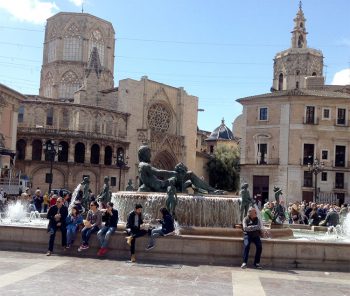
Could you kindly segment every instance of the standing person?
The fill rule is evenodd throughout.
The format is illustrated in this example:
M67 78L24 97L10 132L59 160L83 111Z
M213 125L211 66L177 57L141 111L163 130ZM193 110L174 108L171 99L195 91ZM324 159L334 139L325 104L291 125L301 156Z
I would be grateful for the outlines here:
M52 206L49 210L47 215L47 219L49 219L48 232L50 233L49 246L48 250L46 255L49 256L52 254L53 250L54 242L56 233L58 229L60 229L62 234L62 247L66 247L66 224L65 224L68 213L68 208L63 205L63 201L62 198L57 198L56 205Z
M107 248L109 240L111 235L116 231L118 222L118 211L112 207L114 206L112 202L107 202L106 209L101 210L102 214L102 219L105 223L105 225L101 228L97 234L100 244L100 249L97 254L98 256L102 256L106 254L108 250Z
M87 214L86 220L84 220L84 227L82 231L82 243L80 247L78 249L79 252L83 250L85 250L89 248L89 244L88 244L90 237L92 233L98 232L101 227L102 221L102 213L99 211L98 206L99 206L97 202L95 201L91 201L90 205L90 209Z
M245 269L247 266L250 248L250 243L254 243L256 247L255 259L254 260L254 265L257 269L261 269L260 263L260 259L262 251L262 244L260 238L261 227L261 223L258 219L256 209L251 206L248 211L248 215L243 219L243 227L244 237L243 244L244 242L243 262L241 268Z
M166 208L161 208L160 211L162 213L162 217L163 219L157 221L161 223L161 227L152 230L150 240L148 246L145 250L149 250L155 247L155 239L160 236L164 236L169 234L170 233L174 232L175 229L174 224L174 219Z
M141 204L137 204L136 203L135 208L132 212L129 213L126 226L127 230L130 235L130 236L126 237L127 241L127 244L130 245L131 258L131 262L136 262L135 251L135 246L136 238L143 236L148 233L145 229L141 229L141 225L143 224L142 210L142 206Z
M43 212L46 213L47 213L48 207L49 209L50 199L48 193L46 192L43 197Z
M37 212L38 211L40 214L42 210L43 199L43 195L42 197L40 189L38 189L35 191L35 195L33 197L33 201Z
M76 237L76 234L79 226L83 221L82 215L80 214L79 209L77 206L73 206L69 214L66 219L67 239L67 243L66 248L69 249L73 244Z

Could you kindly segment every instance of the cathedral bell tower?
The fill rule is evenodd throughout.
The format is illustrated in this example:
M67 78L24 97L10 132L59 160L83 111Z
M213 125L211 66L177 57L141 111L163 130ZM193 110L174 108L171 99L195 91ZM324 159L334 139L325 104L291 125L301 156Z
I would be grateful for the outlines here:
M278 53L276 55L274 59L274 73L272 90L275 91L287 90L303 88L307 88L307 80L316 79L311 77L316 77L317 80L323 81L323 55L321 51L307 47L307 34L305 25L306 21L302 7L301 0L299 4L299 9L294 20L294 27L292 31L291 48Z

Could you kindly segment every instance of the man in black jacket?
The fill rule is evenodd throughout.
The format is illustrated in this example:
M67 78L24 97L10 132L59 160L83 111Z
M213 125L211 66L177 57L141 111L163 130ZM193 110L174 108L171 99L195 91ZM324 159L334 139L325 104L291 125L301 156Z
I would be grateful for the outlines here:
M129 213L126 226L127 230L130 235L130 236L126 237L127 241L127 242L130 246L131 258L131 262L135 262L136 261L135 254L135 242L137 237L145 236L143 235L148 234L146 230L140 228L140 227L143 223L142 212L142 206L141 204L137 204L136 203L135 208L132 212Z
M106 209L101 210L103 214L102 215L102 220L106 224L98 231L97 236L99 240L100 244L100 249L97 254L98 256L102 256L106 254L108 250L107 247L109 240L111 235L116 231L118 222L118 211L112 207L115 205L111 202L107 202L107 204Z
M256 250L254 262L254 266L259 269L261 269L260 263L260 259L262 251L262 244L260 239L261 227L261 221L258 220L256 209L252 207L248 209L248 214L243 220L243 227L244 237L243 244L244 242L243 262L241 266L243 269L247 267L248 257L249 255L250 245L253 241L256 247Z
M55 238L56 233L58 229L60 229L62 234L62 247L65 248L66 244L66 218L68 215L68 208L63 205L63 201L62 197L58 197L60 198L57 198L56 205L52 206L49 210L47 214L47 219L49 219L48 232L50 233L49 246L48 250L46 255L48 256L52 255Z

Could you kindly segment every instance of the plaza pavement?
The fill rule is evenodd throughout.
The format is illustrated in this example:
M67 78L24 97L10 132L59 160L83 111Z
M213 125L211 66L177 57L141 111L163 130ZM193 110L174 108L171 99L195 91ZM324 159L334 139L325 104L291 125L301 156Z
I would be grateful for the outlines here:
M48 257L43 254L19 252L0 251L0 295L8 296L33 295L58 296L73 295L85 296L112 295L157 295L161 296L180 295L208 295L261 296L266 295L277 296L314 295L321 296L325 295L330 296L350 295L350 273L297 270L258 270L250 268L242 271L239 267L168 264L142 261L135 263L121 261L101 259L72 257L55 255Z

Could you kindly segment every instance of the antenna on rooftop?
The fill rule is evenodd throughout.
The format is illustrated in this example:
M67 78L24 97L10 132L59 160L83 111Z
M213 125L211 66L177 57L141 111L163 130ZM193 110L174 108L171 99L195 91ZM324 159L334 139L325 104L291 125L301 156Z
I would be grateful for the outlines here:
M82 7L81 12L84 13L84 1L82 0L81 5Z

